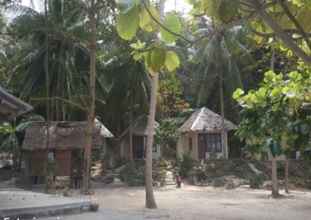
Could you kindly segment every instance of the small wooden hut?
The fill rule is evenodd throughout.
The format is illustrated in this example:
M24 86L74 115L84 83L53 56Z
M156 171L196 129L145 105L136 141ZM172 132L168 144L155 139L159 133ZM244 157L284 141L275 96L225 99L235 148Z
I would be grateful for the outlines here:
M10 94L6 91L0 86L0 122L13 120L18 116L25 113L30 112L33 108L33 107L14 96Z
M50 168L50 164L54 164L53 171L53 175L56 177L66 177L69 179L82 177L83 152L85 145L87 122L61 122L53 121L51 122L34 122L26 130L24 141L22 147L22 165L25 181L26 183L35 184L41 184L45 182L45 178ZM113 136L111 132L100 122L96 119L95 124L95 129L93 135L93 149L104 147L106 138L112 138Z
M222 143L221 132L222 134L222 117L209 109L205 107L196 110L184 124L178 129L181 134L177 146L177 153L179 157L185 154L189 155L195 160L203 160L208 159L212 157L219 158L228 158L228 131L236 129L236 125L229 121L225 119L224 124L224 131L225 129L224 137L225 143Z
M145 151L147 140L148 131L147 127L148 121L148 116L143 115L139 117L135 120L132 123L122 134L119 139L120 139L120 158L128 160L133 159L137 160L138 159L143 159L145 156ZM156 159L160 158L161 154L161 150L159 145L154 144L153 151L153 158ZM130 141L130 132L132 136L132 150L131 150ZM159 126L158 122L155 123L155 129ZM132 155L131 157L131 152L132 151Z

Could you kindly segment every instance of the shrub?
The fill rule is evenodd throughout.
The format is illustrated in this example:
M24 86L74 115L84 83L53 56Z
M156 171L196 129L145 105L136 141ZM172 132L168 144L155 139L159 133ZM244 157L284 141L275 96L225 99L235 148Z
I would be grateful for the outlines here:
M178 164L176 165L178 165L179 173L182 177L188 177L193 168L194 168L195 164L195 160L192 159L189 155L185 154L184 154L182 158L178 160Z
M143 186L144 184L144 169L143 162L139 162L132 162L128 163L125 167L120 173L120 177L122 181L126 183L130 186Z
M254 189L258 189L261 188L262 184L263 186L264 180L263 176L259 175L254 175L256 176L251 176L251 178L249 180L250 188Z

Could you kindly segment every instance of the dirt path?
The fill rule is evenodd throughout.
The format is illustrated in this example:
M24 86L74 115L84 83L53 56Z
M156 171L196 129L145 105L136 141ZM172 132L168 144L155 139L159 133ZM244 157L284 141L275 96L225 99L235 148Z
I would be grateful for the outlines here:
M271 199L269 196L270 192L262 190L253 190L242 188L231 190L218 189L207 187L202 187L186 186L181 189L161 189L156 191L156 198L158 203L159 209L151 211L144 209L144 192L143 188L129 188L125 187L98 189L92 199L100 204L100 208L99 212L73 216L68 216L62 217L59 219L74 220L86 219L105 220L122 220L120 219L133 220L146 219L150 220L154 219L173 220L218 220L222 219L231 220L307 220L311 219L311 192L293 191L290 195L278 200Z

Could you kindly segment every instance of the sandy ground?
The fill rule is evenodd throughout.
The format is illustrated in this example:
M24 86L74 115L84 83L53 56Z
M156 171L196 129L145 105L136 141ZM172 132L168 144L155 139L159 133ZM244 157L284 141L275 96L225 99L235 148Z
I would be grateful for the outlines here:
M296 191L292 191L290 195L283 198L275 200L270 198L270 192L263 190L253 190L246 188L241 188L233 190L217 189L209 187L203 187L185 186L181 189L169 188L156 190L155 195L159 208L156 210L148 210L144 209L144 188L112 187L95 190L95 195L90 198L100 204L99 212L93 213L88 213L77 215L56 217L45 219L48 220L60 219L69 220L109 220L151 220L155 219L166 220L219 220L223 219L228 220L311 220L311 192Z

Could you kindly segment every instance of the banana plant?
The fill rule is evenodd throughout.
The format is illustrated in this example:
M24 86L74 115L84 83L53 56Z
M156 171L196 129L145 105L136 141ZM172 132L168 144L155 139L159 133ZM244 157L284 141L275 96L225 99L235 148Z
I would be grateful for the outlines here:
M5 152L11 153L13 156L13 167L18 168L20 163L21 147L24 131L30 126L31 126L34 121L43 121L45 120L42 116L38 115L33 115L31 116L23 119L17 123L15 122L7 123L9 122L2 123L0 126L0 133L2 141L1 145L0 146L0 151Z

